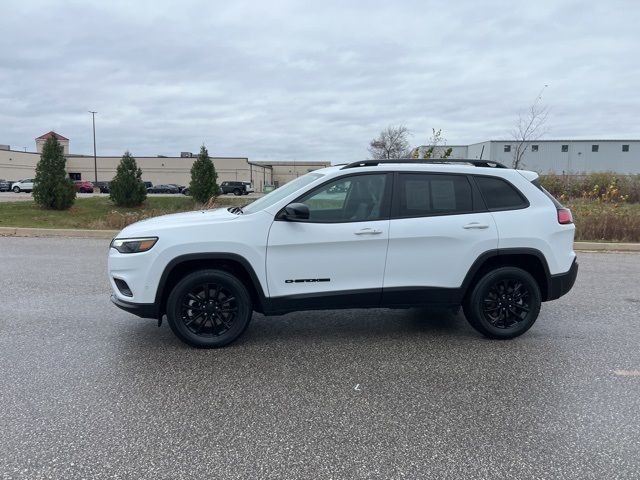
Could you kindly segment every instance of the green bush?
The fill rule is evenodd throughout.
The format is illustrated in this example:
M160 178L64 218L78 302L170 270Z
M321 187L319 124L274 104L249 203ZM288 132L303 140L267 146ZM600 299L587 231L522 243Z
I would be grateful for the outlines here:
M572 176L564 175L540 175L540 181L543 187L556 197L565 201L571 199L590 199L602 202L613 202L640 203L640 175L622 175L611 172L598 172L593 174Z
M193 164L191 170L191 179L189 187L189 191L194 200L203 204L208 202L219 195L219 187L217 184L217 175L215 167L208 154L206 147L202 145L197 159Z
M63 154L63 148L53 135L44 144L41 158L36 167L36 175L34 181L33 196L36 204L44 208L58 210L65 210L70 208L74 203L76 196L75 187L73 183L67 176L65 168L66 164L66 160Z
M142 180L142 173L140 168L138 168L134 157L127 151L123 156L117 168L117 172L110 185L110 198L116 205L126 207L135 207L140 205L145 201L147 194L145 185Z

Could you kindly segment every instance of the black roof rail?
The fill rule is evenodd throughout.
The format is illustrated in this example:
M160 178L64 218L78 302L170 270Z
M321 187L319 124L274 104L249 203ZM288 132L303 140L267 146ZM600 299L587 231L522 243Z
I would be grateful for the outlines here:
M368 160L353 162L342 167L341 169L345 169L370 166L376 166L382 164L458 164L456 163L470 164L479 167L502 168L509 168L501 163L489 160L473 159L409 159L394 159Z

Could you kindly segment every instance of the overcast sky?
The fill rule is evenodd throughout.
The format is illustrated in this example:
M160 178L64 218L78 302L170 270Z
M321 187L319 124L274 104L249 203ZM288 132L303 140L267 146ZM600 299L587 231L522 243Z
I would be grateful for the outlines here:
M71 153L92 153L91 117L87 110L97 110L96 122L98 154L120 154L127 148L135 155L175 155L182 151L196 151L204 141L213 156L247 156L252 160L326 160L341 162L367 158L367 143L388 124L404 124L413 131L412 144L425 144L432 127L441 128L450 145L507 137L519 112L532 102L546 83L543 100L550 108L547 138L640 138L640 1L528 1L300 1L59 1L3 0L0 22L0 143L34 150L34 137L53 129L71 139Z

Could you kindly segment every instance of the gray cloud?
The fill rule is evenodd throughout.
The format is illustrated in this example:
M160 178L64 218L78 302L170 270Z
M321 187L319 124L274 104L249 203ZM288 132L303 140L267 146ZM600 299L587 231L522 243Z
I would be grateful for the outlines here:
M346 161L367 157L367 142L388 124L403 123L413 130L415 144L424 143L432 127L442 128L449 143L465 143L506 136L519 110L527 106L546 83L544 101L551 109L548 137L640 137L636 115L640 106L640 68L634 58L640 58L640 4L620 0L597 4L571 1L508 2L504 1L301 2L280 0L267 2L156 1L152 2L109 1L41 2L4 2L0 28L0 143L33 148L33 137L53 128L71 139L72 153L91 152L90 108L97 110L98 149L100 154L119 154L128 148L136 155L175 154L182 150L196 150L203 141L214 155L243 155L255 160L296 159Z

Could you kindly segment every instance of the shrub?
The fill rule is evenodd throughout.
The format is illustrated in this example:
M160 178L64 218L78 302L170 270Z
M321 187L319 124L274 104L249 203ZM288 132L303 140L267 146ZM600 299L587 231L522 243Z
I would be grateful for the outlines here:
M117 172L110 185L110 198L117 206L132 207L139 206L145 201L147 194L145 185L142 180L142 173L140 168L138 168L134 157L127 151L123 156L117 168Z
M620 175L610 172L600 172L587 175L577 176L555 175L540 175L540 182L554 196L565 201L571 199L585 198L601 202L618 203L622 202L633 203L640 203L640 175Z
M42 154L36 168L36 175L34 180L33 195L36 204L44 208L58 210L65 210L70 208L74 203L76 196L75 187L73 183L67 176L65 168L66 164L66 160L63 154L63 148L53 135L44 143Z
M217 184L217 175L215 167L208 154L206 147L202 145L197 159L193 164L191 170L191 179L189 189L191 196L199 203L205 204L219 195L219 187Z
M569 207L572 211L576 228L576 240L634 242L640 242L640 205L634 204L599 203L586 200L570 202Z

